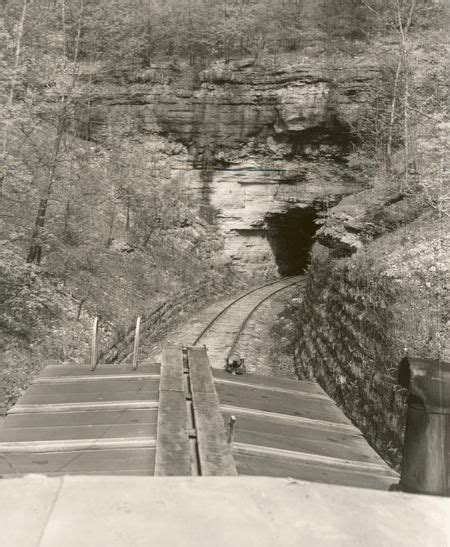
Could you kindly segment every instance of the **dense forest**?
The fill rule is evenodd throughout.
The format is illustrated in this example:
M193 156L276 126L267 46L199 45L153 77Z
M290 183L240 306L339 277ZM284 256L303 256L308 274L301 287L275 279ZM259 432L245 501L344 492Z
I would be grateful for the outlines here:
M219 61L226 64L243 57L261 66L282 56L293 60L331 64L364 56L368 65L377 66L379 76L369 91L369 108L352 130L356 143L348 163L355 173L374 187L387 187L411 197L416 207L448 215L448 195L444 157L448 125L443 114L445 110L446 55L444 31L446 19L445 3L435 0L90 0L1 0L0 5L0 134L0 288L3 367L13 373L26 361L24 377L50 355L54 359L77 360L86 351L85 322L95 313L125 330L134 316L185 287L231 276L220 255L221 241L212 220L193 211L190 197L170 174L169 155L180 143L167 141L157 144L119 139L111 132L101 144L78 132L80 104L89 109L90 93L98 78L131 70L137 80L146 81L149 68L164 63L177 73L192 74L192 85L198 85L197 74Z

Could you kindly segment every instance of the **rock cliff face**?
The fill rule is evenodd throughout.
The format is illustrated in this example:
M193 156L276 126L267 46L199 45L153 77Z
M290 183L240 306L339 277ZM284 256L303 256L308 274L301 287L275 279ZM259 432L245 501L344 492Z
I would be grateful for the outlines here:
M352 145L351 125L358 119L366 101L366 92L375 71L365 66L342 69L284 64L258 66L248 60L215 66L198 74L195 82L186 78L186 73L173 67L157 67L144 74L121 73L120 80L106 82L99 78L88 108L81 107L79 132L87 138L102 142L110 133L140 142L161 137L172 143L168 159L172 175L186 187L204 213L214 216L225 239L225 252L237 268L250 274L263 275L294 273L304 266L317 212L337 202L342 197L361 189L346 172L345 159Z

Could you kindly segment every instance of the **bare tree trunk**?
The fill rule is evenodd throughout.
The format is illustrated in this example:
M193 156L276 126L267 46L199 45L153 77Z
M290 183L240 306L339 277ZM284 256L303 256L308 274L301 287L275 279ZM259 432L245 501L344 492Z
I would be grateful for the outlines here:
M21 51L25 20L26 20L28 6L32 4L34 0L23 0L22 10L17 31L13 69L10 80L10 87L7 104L7 111L10 112L13 105L15 88L17 83L17 75L20 62ZM6 159L7 150L8 150L9 127L9 123L6 123L4 129L2 147L2 157ZM0 175L0 194L2 190L4 180L6 176L6 168Z
M127 188L126 205L126 227L125 225L126 233L128 234L130 230L130 214L131 198L129 188Z
M61 117L59 121L53 156L51 164L48 182L41 198L40 199L32 233L30 246L27 258L27 263L35 263L40 264L42 252L41 232L45 225L47 211L49 199L51 195L56 174L57 162L61 146L62 139L65 128L65 117Z
M20 60L21 51L23 34L24 28L24 24L26 19L27 11L28 6L32 4L33 0L23 0L22 11L18 26L16 43L14 61L14 66L10 82L10 90L8 98L8 106L11 107L13 103L14 94L16 83L17 83L16 78Z
M416 0L411 0L410 8L408 14L408 18L405 24L403 24L401 13L401 6L399 0L396 0L398 19L398 25L400 36L400 58L404 68L404 82L403 105L403 129L404 151L403 149L404 159L403 190L407 189L409 177L409 166L410 152L409 141L410 137L409 124L409 105L410 83L410 79L408 57L408 48L407 39L408 33L412 20L416 4Z
M254 56L253 63L256 63L259 59L264 49L266 44L265 37L261 34L258 38L258 42L255 51Z
M417 0L410 0L406 23L403 20L402 10L408 0L395 0L393 7L393 20L387 19L383 16L382 12L379 11L366 0L360 0L362 4L378 18L380 22L386 25L399 35L399 56L394 80L392 97L387 132L387 138L385 148L385 168L387 173L392 173L392 155L393 139L396 117L396 111L398 103L403 99L403 137L405 141L406 152L408 155L408 143L409 133L407 116L405 116L405 108L408 108L409 86L407 66L408 65L407 50L407 36L412 20L416 6ZM400 80L403 68L404 75L404 90L403 97L400 97Z
M79 321L81 317L82 310L85 303L88 299L90 295L91 285L91 280L89 279L85 292L83 296L80 300L78 304L77 311L76 320Z
M67 257L64 261L64 265L62 275L62 279L61 279L63 287L66 287L68 274L69 270L68 262Z
M64 217L63 236L66 241L69 231L69 224L71 212L70 202L69 198L66 202Z
M71 83L67 92L66 96L62 98L62 108L59 114L58 124L54 147L53 156L51 161L48 182L40 199L32 233L30 245L27 260L28 263L40 263L42 255L42 247L41 236L42 230L45 226L48 204L56 178L57 165L69 110L68 109L78 77L78 61L81 33L81 27L83 18L84 6L84 1L81 2L74 56L74 70Z
M388 135L386 147L386 152L385 156L386 162L386 169L387 173L391 173L392 169L392 152L393 132L395 120L395 113L397 102L397 95L398 91L400 74L403 60L401 55L398 62L394 83L392 102L391 101L390 117L388 129Z
M402 188L402 191L406 190L408 185L409 173L409 152L410 154L409 145L409 86L408 75L405 75L404 97L403 100L403 114L404 120L403 129L404 151L404 188Z
M66 66L67 50L67 45L66 40L67 42L66 31L66 27L65 6L65 0L61 0L61 15L62 19L63 41L63 69L64 71Z
M107 249L111 246L113 239L112 235L113 235L114 226L116 213L115 210L115 205L113 205L113 209L111 213L110 220L108 236L106 244Z
M45 221L45 217L48 204L48 196L40 199L38 211L33 229L32 236L32 242L30 246L27 258L27 263L34 263L40 264L41 260L42 252L42 246L40 238L42 228L44 227Z
M142 244L142 248L145 250L154 232L154 230L149 230L145 235Z

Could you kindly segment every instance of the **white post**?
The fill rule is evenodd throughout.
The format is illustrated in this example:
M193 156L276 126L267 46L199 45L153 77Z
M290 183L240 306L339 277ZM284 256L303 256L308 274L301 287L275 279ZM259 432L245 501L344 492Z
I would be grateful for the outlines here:
M141 317L137 317L135 332L134 345L133 358L133 362L132 366L133 370L136 370L138 365L138 351L139 347L140 331Z
M232 445L234 441L235 431L236 421L236 417L233 415L231 415L228 424L228 439L227 439L229 444Z
M98 328L99 322L98 317L95 317L93 323L92 331L91 354L91 371L94 371L97 365L98 355Z

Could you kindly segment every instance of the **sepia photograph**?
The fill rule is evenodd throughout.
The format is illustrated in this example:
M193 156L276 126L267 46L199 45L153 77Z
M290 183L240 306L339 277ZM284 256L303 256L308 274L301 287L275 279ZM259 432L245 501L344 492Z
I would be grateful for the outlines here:
M450 547L450 239L449 0L0 0L0 546L14 547Z

